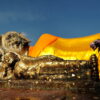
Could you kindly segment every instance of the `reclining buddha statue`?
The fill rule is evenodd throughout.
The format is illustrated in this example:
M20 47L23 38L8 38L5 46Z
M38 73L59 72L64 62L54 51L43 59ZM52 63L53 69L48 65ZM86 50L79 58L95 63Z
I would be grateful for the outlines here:
M100 43L99 39L100 35L99 33L94 35L81 38L78 38L66 39L58 37L48 34L44 34L42 35L34 46L29 46L29 39L28 39L20 33L16 32L8 32L4 34L3 34L0 39L1 39L0 59L0 79L34 79L45 80L43 79L50 80L67 80L86 79L90 78L94 80L98 80L99 78L99 73L100 69L99 64L99 51Z

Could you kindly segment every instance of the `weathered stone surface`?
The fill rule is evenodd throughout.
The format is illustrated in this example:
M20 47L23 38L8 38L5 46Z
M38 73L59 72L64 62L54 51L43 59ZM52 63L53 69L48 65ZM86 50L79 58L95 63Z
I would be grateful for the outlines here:
M4 57L3 55L3 60L1 62L0 73L0 79L28 79L49 80L53 81L54 80L63 80L70 81L78 79L76 80L90 80L94 78L94 80L98 78L98 71L97 68L98 64L97 59L95 55L92 55L90 60L88 61L76 60L72 61L68 60L64 60L60 58L50 55L45 56L41 56L36 58L25 56L21 56L17 54L12 52L7 52L9 53L5 53ZM96 72L97 74L95 74Z

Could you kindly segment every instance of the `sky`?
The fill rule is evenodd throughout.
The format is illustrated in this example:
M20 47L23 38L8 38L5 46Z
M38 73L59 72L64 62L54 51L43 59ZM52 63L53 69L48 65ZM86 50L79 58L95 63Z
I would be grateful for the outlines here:
M43 33L47 33L64 38L73 38L86 36L91 35L96 33L100 33L100 0L0 0L0 34L2 34L9 31L15 31L24 33L32 42L31 41L31 45L34 45L38 39Z

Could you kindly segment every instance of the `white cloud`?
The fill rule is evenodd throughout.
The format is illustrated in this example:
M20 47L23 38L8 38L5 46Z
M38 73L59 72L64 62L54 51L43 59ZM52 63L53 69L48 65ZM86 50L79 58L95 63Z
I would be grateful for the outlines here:
M13 12L7 11L9 12L0 12L0 22L3 22L1 23L6 22L7 23L13 21L21 21L19 20L24 21L31 21L44 20L46 19L45 16L38 14L34 14L30 12Z

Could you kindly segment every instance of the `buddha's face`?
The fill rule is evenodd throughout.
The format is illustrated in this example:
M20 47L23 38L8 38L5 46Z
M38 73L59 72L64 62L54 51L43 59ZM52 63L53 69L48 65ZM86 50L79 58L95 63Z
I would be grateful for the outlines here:
M8 52L9 50L12 51L20 53L28 48L29 44L29 40L23 35L17 32L9 32L5 33L2 37L2 40L3 48L7 50Z

